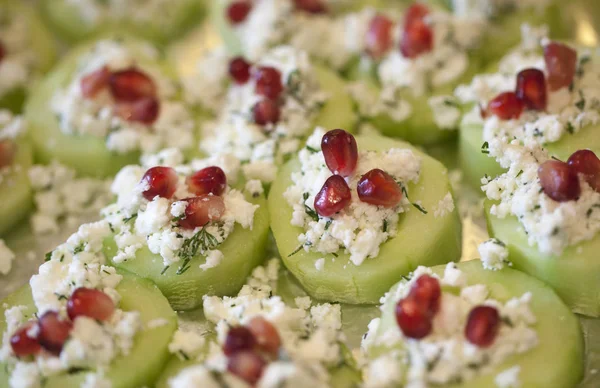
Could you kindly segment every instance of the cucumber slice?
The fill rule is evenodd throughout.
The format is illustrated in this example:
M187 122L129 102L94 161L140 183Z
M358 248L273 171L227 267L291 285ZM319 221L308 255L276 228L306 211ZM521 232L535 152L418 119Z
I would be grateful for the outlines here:
M117 357L106 372L104 377L112 381L112 388L136 388L144 386L152 386L169 358L168 345L177 325L176 315L158 289L152 282L125 273L121 273L124 277L116 289L121 296L120 308L126 311L139 311L145 330L137 334L134 345L129 354ZM4 305L0 319L0 330L5 331L4 312L8 307L18 305L25 305L29 307L28 313L34 314L35 310L29 286L25 286L4 300ZM44 388L80 387L84 381L87 372L82 371L74 373L50 377L45 381ZM8 379L7 368L3 367L0 371L0 386L8 387ZM146 324L154 319L164 319L167 323L161 326L147 329Z
M322 89L328 93L329 98L324 104L314 122L312 127L319 126L328 129L342 128L350 132L354 132L358 119L354 109L352 100L348 94L346 88L346 82L334 72L320 65L313 65L316 76Z
M192 259L190 268L180 275L176 274L178 267L174 265L165 271L162 257L152 253L146 246L136 252L136 258L119 264L113 264L120 269L124 269L144 278L152 280L163 293L175 310L189 310L201 306L203 295L213 295L222 296L235 294L242 286L254 267L260 264L265 258L269 227L267 204L264 197L254 198L247 195L246 200L260 206L255 213L252 229L245 229L236 224L235 229L218 249L223 253L224 257L220 264L205 271L198 267L206 261L204 257L199 256ZM113 239L106 239L104 249L106 256L111 259L116 255L117 249L116 244Z
M299 162L294 159L281 168L277 178L272 186L269 198L269 211L271 219L271 227L280 253L286 266L311 296L319 300L358 304L364 303L373 304L402 276L406 275L420 265L434 265L460 259L461 249L461 223L456 210L451 214L441 218L435 218L433 210L444 196L451 190L446 169L437 161L403 142L383 137L358 137L357 140L359 149L381 151L394 147L409 148L422 157L422 169L418 184L409 184L408 191L412 202L421 201L422 206L429 210L429 214L423 214L415 209L401 215L396 236L381 245L380 255L376 258L368 259L358 267L349 262L349 255L340 252L339 257L301 250L294 255L288 256L298 248L298 235L304 231L291 225L292 209L283 197L284 192L291 184L291 173L299 168ZM315 261L325 257L325 268L320 271L315 268Z
M600 248L600 237L568 247L560 256L550 256L540 253L536 246L530 246L518 220L513 216L501 219L490 214L491 201L486 201L485 208L485 214L490 235L499 239L507 245L509 252L508 260L512 262L514 267L543 281L555 289L558 294L574 312L593 317L600 317L600 261L596 258Z
M28 175L28 171L32 163L32 152L31 147L23 138L17 141L17 152L15 156L13 168L9 173L3 175L0 185L0 235L2 235L10 230L26 216L30 212L33 207L33 196Z
M575 387L583 375L583 339L579 322L554 292L543 283L518 271L508 268L498 271L484 270L479 260L458 263L458 268L467 276L467 285L485 284L490 292L490 297L501 301L520 296L527 292L532 292L530 307L537 320L535 328L538 334L539 344L527 352L509 357L506 361L488 373L476 377L460 384L453 384L448 386L465 388L496 387L494 379L497 374L515 365L520 365L519 379L521 387L552 387L561 388ZM381 335L391 328L398 328L395 316L395 301L384 305L380 326L375 335ZM390 350L377 347L369 356L376 357ZM432 267L435 273L443 276L445 266Z

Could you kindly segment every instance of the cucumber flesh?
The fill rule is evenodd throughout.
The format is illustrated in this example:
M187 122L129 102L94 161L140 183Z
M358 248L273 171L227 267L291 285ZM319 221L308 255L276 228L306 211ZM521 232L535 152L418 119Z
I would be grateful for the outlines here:
M292 217L292 209L283 197L283 193L292 183L290 179L291 173L299 168L299 163L295 158L282 167L269 195L269 211L271 219L271 226L279 252L286 267L295 276L310 295L318 300L357 304L371 304L378 303L379 299L401 276L406 275L420 265L434 265L459 260L461 251L461 224L456 209L453 213L441 218L435 218L433 210L444 196L451 190L446 169L438 162L403 142L382 137L359 137L357 139L359 150L384 151L393 147L410 148L422 157L421 175L418 184L408 184L408 191L411 201L419 201L429 213L425 214L413 209L400 217L397 235L383 244L378 257L365 260L360 266L354 266L349 260L349 255L338 251L339 257L301 250L294 255L289 256L299 245L298 236L303 230L290 224ZM315 268L315 261L325 257L325 268L320 271Z
M141 279L125 273L120 273L125 276L116 289L121 296L120 308L126 311L139 311L144 329L136 334L134 345L129 354L118 356L111 364L105 374L105 378L111 381L113 388L136 388L144 386L152 386L169 358L168 346L177 324L176 315L156 286L147 280ZM33 313L35 309L29 286L25 286L3 301L8 307L1 307L2 314L0 318L0 330L5 331L4 311L10 306L23 305L30 307L27 313ZM68 374L49 377L44 384L45 388L79 387L83 383L88 372L83 371ZM8 387L8 377L6 368L2 367L0 371L0 386ZM150 329L145 326L148 322L157 319L164 319L166 323L161 326Z
M28 175L28 171L32 164L32 153L30 145L22 139L17 141L18 150L14 162L14 167L12 171L3 176L0 186L0 235L7 233L27 215L33 207L33 196Z
M354 132L358 118L355 112L352 100L348 94L346 88L346 82L335 73L327 68L317 65L312 65L322 90L328 92L329 98L324 105L315 120L314 126L320 126L327 129L332 129L341 128L350 132Z

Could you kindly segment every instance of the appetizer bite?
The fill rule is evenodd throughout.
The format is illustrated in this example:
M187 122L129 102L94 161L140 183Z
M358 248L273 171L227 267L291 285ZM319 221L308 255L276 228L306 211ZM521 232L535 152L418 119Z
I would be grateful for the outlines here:
M52 71L33 93L26 107L26 116L31 125L30 132L38 160L44 163L56 160L75 169L81 174L101 177L113 175L124 165L136 163L140 155L155 152L165 147L176 147L186 150L195 149L197 118L192 110L182 101L179 84L171 77L171 69L161 62L159 51L146 42L120 37L111 37L88 43L74 50Z
M485 271L478 260L457 264L451 264L430 268L420 267L408 278L395 285L382 300L382 316L372 321L363 341L365 387L402 387L411 386L462 387L576 387L583 375L583 339L578 320L549 287L523 273L507 268L500 271Z
M176 310L187 310L200 306L203 295L231 295L238 291L253 268L261 263L265 258L269 227L266 203L261 183L257 181L244 182L238 179L240 164L237 159L227 156L216 156L183 164L183 156L177 149L169 149L145 160L144 166L129 165L118 173L111 189L118 199L102 211L113 233L105 242L105 253L113 265L154 281Z
M342 130L325 131L318 128L300 152L298 158L288 162L281 170L268 195L272 230L280 253L286 266L312 297L320 300L350 303L376 303L391 285L421 264L432 265L459 259L461 250L461 226L452 195L446 169L438 162L405 143L381 137L355 137Z
M128 388L152 385L169 357L168 345L176 326L176 316L167 301L150 281L137 278L129 274L117 272L114 268L106 265L106 259L102 252L102 240L111 233L108 222L101 222L83 225L64 243L48 254L38 273L31 278L30 285L25 286L4 300L0 325L2 333L2 346L0 352L0 385L13 388L30 387L87 387L110 386Z

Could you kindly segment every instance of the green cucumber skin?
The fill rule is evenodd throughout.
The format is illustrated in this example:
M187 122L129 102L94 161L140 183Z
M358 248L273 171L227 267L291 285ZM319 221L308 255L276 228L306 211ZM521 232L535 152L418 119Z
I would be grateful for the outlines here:
M335 256L301 250L294 255L288 257L298 246L297 236L303 232L301 228L291 226L292 209L285 201L282 195L291 183L290 175L300 167L296 158L282 167L269 195L269 211L271 219L271 226L278 249L285 265L311 296L319 300L356 304L377 304L380 297L402 276L406 275L420 265L434 265L459 260L461 252L461 223L457 211L442 218L434 218L433 209L444 196L451 190L446 169L438 162L405 143L397 140L381 137L356 137L360 150L373 150L382 151L394 147L410 148L423 158L421 176L418 184L408 184L408 191L412 201L421 201L424 208L430 211L427 215L423 214L416 209L412 209L400 218L398 235L383 244L378 257L367 260L358 267L349 262L349 255L342 253L332 262ZM315 268L314 262L323 256L326 260L325 267L321 272ZM427 240L423 242L423 236L427 236Z
M328 94L329 98L324 105L313 123L313 127L318 126L322 127L328 130L332 129L341 128L353 133L356 129L358 117L354 110L353 102L346 90L346 82L334 72L322 66L314 65L313 68L317 78L321 86Z
M540 342L537 347L525 353L511 357L489 374L483 375L462 384L444 385L449 388L467 388L496 387L494 379L497 374L515 365L520 365L519 379L521 388L540 388L544 387L563 388L573 388L583 377L583 365L584 346L580 323L551 288L539 281L521 272L508 268L498 271L489 271L484 269L478 259L457 264L459 268L467 275L467 284L471 285L484 283L489 288L491 297L503 301L520 296L527 292L532 292L531 310L537 318L536 328ZM395 303L389 303L383 313L382 320L378 333L383 333L391 327L397 327L395 316ZM443 275L445 266L431 268L439 275ZM374 358L386 349L376 348L373 353Z
M490 214L491 202L486 200L485 207L485 213L489 234L504 242L507 246L509 251L509 259L513 264L515 268L541 280L551 286L570 308L576 313L593 317L600 317L600 262L597 258L600 247L600 238L595 238L567 248L560 256L550 256L540 253L536 246L530 246L519 222L513 216L501 219Z
M204 271L198 267L205 262L203 258L196 258L192 259L190 268L180 276L175 273L180 265L174 265L161 274L164 269L162 256L151 253L146 246L138 251L135 259L118 264L114 264L117 268L126 270L144 278L152 280L162 292L176 311L190 310L202 305L203 295L212 295L223 296L236 294L243 285L254 267L262 263L265 258L269 231L268 215L266 198L247 199L260 206L255 213L252 230L244 229L238 225L222 245L217 248L223 253L224 257L221 263L215 267ZM112 260L116 253L116 245L113 239L109 238L105 242L104 250L107 257Z
M23 219L29 214L33 207L33 195L28 175L28 171L32 164L32 153L31 146L23 139L17 141L18 150L15 159L14 164L19 167L18 171L13 171L3 177L3 182L0 186L0 236L8 232Z
M177 326L177 319L176 315L158 289L152 282L121 272L124 277L117 289L121 296L120 308L127 311L139 311L144 325L155 319L166 319L165 325L138 333L133 347L128 355L121 355L114 360L106 374L106 378L111 380L113 388L137 388L143 386L152 386L170 357L168 345ZM86 372L49 377L43 387L50 388L79 387L84 382ZM22 305L30 306L33 313L34 307L30 289L27 284L3 301L9 306ZM8 377L6 368L2 367L0 371L0 386L8 386ZM0 318L0 329L3 333L6 327L4 315L4 306Z

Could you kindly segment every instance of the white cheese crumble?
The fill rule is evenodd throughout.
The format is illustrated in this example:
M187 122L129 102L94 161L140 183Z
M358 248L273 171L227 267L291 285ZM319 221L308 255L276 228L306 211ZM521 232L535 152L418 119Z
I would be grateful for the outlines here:
M509 251L504 243L498 239L492 238L480 244L477 248L481 257L482 264L485 269L492 270L501 270L507 262L511 265L508 260Z
M0 274L7 275L11 270L13 261L16 257L15 253L7 246L4 240L0 239Z
M518 376L520 372L520 366L515 366L508 369L498 374L495 378L495 383L497 387L502 388L517 388L521 386Z
M455 209L454 200L451 193L449 191L439 202L434 209L434 215L436 218L440 218L452 213Z
M180 358L186 360L193 359L199 356L205 345L206 341L201 335L193 331L186 331L178 329L174 334L171 342L168 347L170 352L177 355Z

